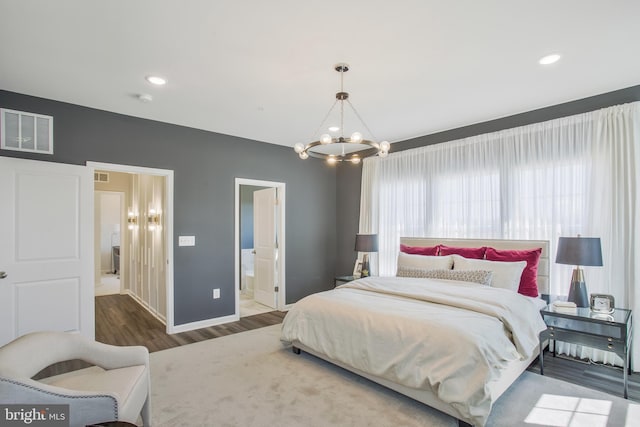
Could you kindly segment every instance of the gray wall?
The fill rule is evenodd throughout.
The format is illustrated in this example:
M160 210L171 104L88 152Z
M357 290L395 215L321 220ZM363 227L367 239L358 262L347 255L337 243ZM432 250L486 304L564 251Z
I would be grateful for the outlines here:
M392 144L391 153L395 152L464 138L545 121L595 110L606 107L631 102L640 101L640 85L631 87L549 107L494 120L416 138ZM359 203L361 175L362 166L340 164L337 177L338 235L338 261L336 267L338 273L346 273L352 271L355 259L354 246L355 235L358 231Z
M338 165L337 176L337 222L336 227L338 232L337 235L340 243L337 248L337 254L336 273L339 275L350 275L353 273L354 265L357 255L355 251L355 238L358 231L361 179L362 168L361 164L356 165L345 162Z
M287 272L287 302L292 303L309 294L331 288L334 274L351 274L355 258L354 241L358 229L361 165L341 164L332 169L319 161L300 161L295 153L289 148L91 109L44 99L0 91L0 107L8 108L54 116L55 156L49 156L0 151L0 155L75 164L93 161L133 165L175 170L175 196L174 240L177 246L177 235L197 235L197 247L174 247L175 261L175 313L176 325L231 314L234 308L233 291L234 177L282 182L287 183ZM618 104L640 100L640 85L629 88L487 122L392 144L392 152L448 141L580 113ZM210 298L213 287L221 288L222 299L214 301Z
M233 314L234 310L234 181L236 177L282 182L286 183L286 277L287 303L292 303L309 294L332 288L336 260L336 170L319 161L300 161L296 153L290 148L82 107L70 104L8 92L0 90L0 107L54 116L54 156L0 150L0 155L73 164L82 164L92 161L174 170L174 287L175 321L176 325ZM196 235L196 247L177 247L178 235ZM215 301L211 298L213 288L221 288L221 298Z

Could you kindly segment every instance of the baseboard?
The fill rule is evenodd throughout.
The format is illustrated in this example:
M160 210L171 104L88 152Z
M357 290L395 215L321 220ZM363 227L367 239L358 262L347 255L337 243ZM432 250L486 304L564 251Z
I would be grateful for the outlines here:
M239 321L240 319L239 315L235 314L234 315L226 316L210 319L194 322L179 325L175 325L174 327L167 331L167 333L171 334L189 331L192 330L209 327L232 322Z
M146 310L153 316L166 326L166 318L150 307L148 303L147 303L129 289L127 289L122 293L130 296L140 305Z

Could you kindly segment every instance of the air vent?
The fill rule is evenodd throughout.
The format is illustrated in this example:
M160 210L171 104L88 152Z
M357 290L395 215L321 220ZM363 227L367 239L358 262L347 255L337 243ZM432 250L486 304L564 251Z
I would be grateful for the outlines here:
M6 109L0 109L1 141L0 149L46 154L53 154L53 117L32 113Z
M108 183L109 181L109 173L105 172L94 172L94 182Z

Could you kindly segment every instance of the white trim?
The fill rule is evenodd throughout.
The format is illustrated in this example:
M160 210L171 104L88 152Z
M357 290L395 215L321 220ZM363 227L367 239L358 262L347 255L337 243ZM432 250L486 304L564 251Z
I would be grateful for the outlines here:
M148 303L143 300L129 289L127 289L120 294L125 294L130 296L142 307L149 313L161 322L166 324L166 319L150 307Z
M174 270L173 266L174 262L173 234L174 210L174 171L170 170L126 165L87 161L86 166L92 169L92 174L97 169L117 172L163 176L166 178L165 196L165 204L164 209L166 221L163 230L167 253L165 276L166 288L166 330L167 334L171 334L182 331L184 325L180 325L180 331L174 324Z
M284 310L286 306L286 251L285 247L286 237L286 220L285 216L286 208L286 183L251 179L240 178L235 177L235 203L234 207L235 217L234 286L235 288L235 309L234 316L238 321L240 314L240 212L240 186L244 185L277 188L278 193L279 213L278 235L279 249L278 283L279 289L277 300L277 310Z
M232 322L239 320L239 315L236 314L227 316L210 319L188 323L179 325L174 327L174 333L186 332L197 329L204 328Z

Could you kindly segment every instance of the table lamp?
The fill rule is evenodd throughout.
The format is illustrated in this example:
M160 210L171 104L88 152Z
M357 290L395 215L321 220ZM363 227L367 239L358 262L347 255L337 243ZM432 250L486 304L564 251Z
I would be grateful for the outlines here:
M600 238L582 237L578 235L578 237L560 237L558 243L556 263L562 264L575 265L576 267L573 272L567 301L573 302L579 307L588 307L590 303L587 292L583 269L579 268L582 266L603 266Z
M366 277L370 276L370 269L369 262L368 253L378 251L378 234L357 234L355 244L355 251L364 253L363 257L362 270L361 277Z

